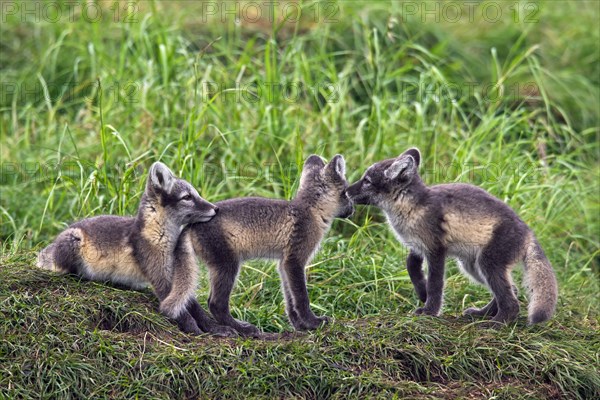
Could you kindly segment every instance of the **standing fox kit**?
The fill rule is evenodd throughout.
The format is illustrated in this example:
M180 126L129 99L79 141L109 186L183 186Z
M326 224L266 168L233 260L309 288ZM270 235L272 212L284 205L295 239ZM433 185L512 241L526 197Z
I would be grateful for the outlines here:
M438 315L442 306L445 259L448 255L457 258L462 271L479 283L487 286L493 295L492 301L481 309L470 308L464 311L466 315L489 316L496 322L507 322L516 319L520 310L511 276L511 270L519 261L524 263L525 278L524 282L530 296L528 323L533 324L550 319L555 311L558 293L554 271L530 228L523 222L509 206L476 186L465 184L442 184L429 187L423 183L417 172L421 157L417 148L411 148L395 159L384 160L371 166L359 181L350 186L347 191L356 204L365 204L377 206L383 210L396 235L410 250L407 260L407 269L418 296L426 305L416 310L416 314ZM424 278L422 270L423 258L428 262L428 277Z
M102 216L85 219L71 225L57 237L55 241L39 253L38 267L62 273L71 273L90 280L112 282L135 288L151 285L160 301L160 312L175 320L183 331L198 334L203 331L226 335L234 333L230 328L217 326L200 306L195 297L197 282L197 269L188 228L182 230L186 224L210 221L217 213L218 207L202 199L192 185L181 179L176 178L164 164L157 162L151 166L146 186L136 217Z
M287 314L292 325L299 330L315 329L325 321L326 317L318 317L311 311L306 284L305 266L311 259L335 217L349 217L353 211L353 206L346 194L345 163L342 156L336 155L327 166L319 156L312 155L305 161L296 198L290 201L261 198L237 198L218 202L219 212L210 222L191 225L193 249L206 264L209 270L210 284L209 308L218 323L232 327L241 334L256 336L260 333L255 326L235 319L231 316L229 306L230 296L242 262L249 259L260 258L279 259L278 269L282 282Z

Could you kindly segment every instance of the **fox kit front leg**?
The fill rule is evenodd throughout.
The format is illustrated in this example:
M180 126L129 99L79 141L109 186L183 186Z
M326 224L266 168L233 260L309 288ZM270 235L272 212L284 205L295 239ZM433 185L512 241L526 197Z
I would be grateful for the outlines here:
M407 270L412 283L419 298L422 302L426 302L427 298L427 294L426 281L423 275L422 265L423 261L423 257L411 250L407 258L406 265L407 263Z
M420 315L422 314L435 316L439 315L443 300L444 281L445 261L445 249L440 249L427 255L428 269L428 277L426 287L427 298L424 307L418 308L415 312L415 314Z
M230 337L236 336L236 331L228 326L220 325L201 307L196 298L197 280L198 282L196 259L192 247L189 235L189 231L186 228L179 241L175 253L175 260L173 264L172 280L171 289L168 297L161 301L161 310L174 310L181 309L180 314L174 318L182 330L188 332L195 333L194 324L203 332L210 333L217 336Z

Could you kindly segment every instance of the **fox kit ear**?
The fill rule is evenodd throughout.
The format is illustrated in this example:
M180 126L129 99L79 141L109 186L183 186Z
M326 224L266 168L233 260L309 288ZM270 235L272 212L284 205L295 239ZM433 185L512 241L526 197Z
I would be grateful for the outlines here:
M399 177L407 177L415 174L417 170L417 163L412 155L407 155L403 154L396 159L388 169L386 169L384 173L385 177L391 180L394 180Z
M174 185L176 179L174 175L168 167L164 164L160 162L155 162L150 169L149 177L150 181L155 188L160 189L166 192L166 193L170 193Z
M307 158L304 164L304 167L319 167L321 168L325 166L325 163L321 157L317 155L313 154Z
M410 155L414 160L418 169L419 164L420 166L421 156L420 151L416 147L410 148L403 153L402 154L399 158L403 156L408 156Z
M335 175L342 179L345 179L346 168L345 163L343 156L338 154L331 160L327 166L328 170L332 172Z
M299 190L306 187L309 181L311 181L310 177L313 177L313 174L320 173L325 164L323 160L320 156L313 154L306 159L300 176Z

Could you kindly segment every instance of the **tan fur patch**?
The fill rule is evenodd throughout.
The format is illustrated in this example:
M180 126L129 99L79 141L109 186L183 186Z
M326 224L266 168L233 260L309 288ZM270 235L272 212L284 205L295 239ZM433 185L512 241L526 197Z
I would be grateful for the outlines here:
M163 239L169 237L165 231L164 221L167 220L162 207L155 207L153 211L149 205L146 210L143 211L144 219L144 225L141 234L150 244L157 246L163 245Z
M108 280L119 283L127 284L135 287L144 286L146 281L142 272L133 256L133 249L125 242L116 244L110 243L97 243L82 230L78 228L78 235L82 238L81 242L80 253L85 265L85 271L84 275L89 279L98 280Z
M431 243L433 238L431 234L426 228L423 219L425 218L426 208L418 207L409 201L403 201L401 199L392 205L390 212L386 211L386 215L390 224L393 228L394 233L403 244L421 254L425 254L427 249L431 247Z
M328 198L320 201L315 207L310 209L311 214L317 223L319 227L323 230L322 234L328 230L337 212L338 206L338 202L334 199Z
M447 245L457 244L482 247L488 244L492 237L494 229L498 222L496 218L488 216L469 215L464 213L456 212L448 212L444 214L444 220L442 226L446 233L444 239Z
M244 259L257 258L280 258L292 233L293 223L292 218L288 215L268 220L264 220L259 223L255 224L251 227L231 219L224 219L222 223L222 228L232 249Z

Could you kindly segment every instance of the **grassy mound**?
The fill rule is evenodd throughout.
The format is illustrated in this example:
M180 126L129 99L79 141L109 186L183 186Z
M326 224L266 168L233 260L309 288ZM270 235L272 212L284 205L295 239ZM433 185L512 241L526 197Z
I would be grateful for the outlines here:
M262 340L212 338L187 336L156 312L157 302L150 292L129 291L32 269L30 256L22 260L4 261L0 272L1 288L0 361L3 366L0 375L0 396L10 398L206 398L226 397L245 398L361 398L474 398L489 397L517 399L524 398L594 398L600 396L600 375L597 367L600 355L600 337L597 317L579 315L576 320L563 309L545 326L525 327L525 318L499 330L482 329L479 323L449 315L439 318L410 317L400 303L397 312L385 312L359 319L340 318L315 333L293 333L288 330L269 334Z

